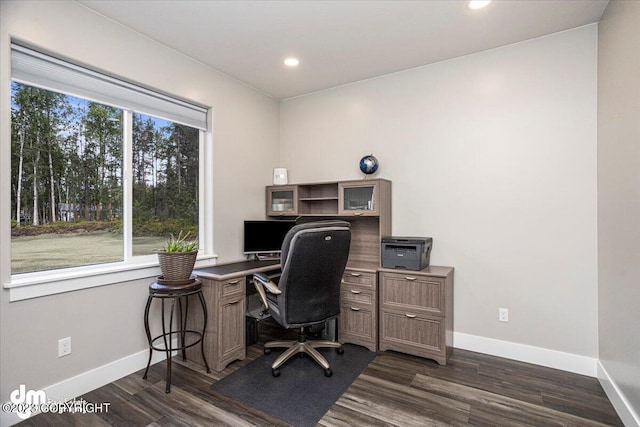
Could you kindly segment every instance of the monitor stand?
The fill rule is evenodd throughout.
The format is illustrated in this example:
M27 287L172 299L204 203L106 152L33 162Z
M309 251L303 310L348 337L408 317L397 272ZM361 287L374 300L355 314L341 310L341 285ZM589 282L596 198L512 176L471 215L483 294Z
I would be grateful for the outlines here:
M280 258L280 254L278 253L263 253L259 254L253 254L254 258L253 259L261 261L266 260L279 260Z

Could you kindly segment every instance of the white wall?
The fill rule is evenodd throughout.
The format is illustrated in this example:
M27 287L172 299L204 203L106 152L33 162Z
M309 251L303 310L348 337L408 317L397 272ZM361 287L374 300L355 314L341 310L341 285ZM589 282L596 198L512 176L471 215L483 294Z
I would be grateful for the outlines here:
M0 20L0 150L3 157L9 154L9 36L14 37L126 78L210 106L214 108L215 248L222 261L238 259L241 251L241 219L264 216L264 185L269 184L273 166L287 166L292 183L359 178L357 162L362 155L372 153L382 162L379 176L393 180L393 234L434 236L433 264L455 266L455 330L459 336L483 337L591 358L597 358L596 121L596 94L597 28L590 26L285 101L281 105L268 98L72 2L1 2ZM33 389L43 388L147 350L141 319L148 280L140 280L9 304L7 290L0 290L0 401L7 401L9 392L22 383ZM600 349L618 378L637 373L637 364L625 371L626 358L614 359L614 348L630 338L622 332ZM9 206L0 202L0 279L8 278ZM57 339L71 334L74 354L65 358L56 358ZM0 198L9 198L9 171L0 174ZM497 307L510 308L510 323L497 323ZM606 309L611 313L626 294L621 291ZM601 327L612 333L614 327L601 320ZM624 305L629 316L633 304Z
M113 74L213 108L213 126L215 197L213 209L215 221L214 248L222 261L241 259L242 219L264 217L264 186L270 183L272 169L277 160L279 131L278 127L279 103L248 87L109 20L75 2L35 1L2 1L0 28L0 156L6 160L10 152L10 74L9 45L11 37ZM11 303L6 289L0 290L0 402L8 401L10 392L22 384L33 390L49 386L96 368L144 353L147 347L142 321L149 280L139 280L58 295ZM10 203L10 171L5 167L0 173L0 278L6 284L10 276ZM57 359L57 339L72 336L72 355Z
M597 30L596 24L569 31L284 101L280 113L281 138L279 166L288 167L292 183L359 178L358 161L362 155L373 153L381 163L378 175L393 181L393 234L434 237L431 264L455 266L455 329L458 338L469 335L506 341L551 350L552 357L566 353L585 357L594 370L597 351L596 128ZM498 323L498 307L509 308L510 323Z
M598 108L598 185L599 351L605 389L612 396L607 386L614 386L628 409L620 408L619 412L628 426L640 424L640 229L638 222L640 210L640 83L637 79L640 74L640 2L610 1L599 25Z

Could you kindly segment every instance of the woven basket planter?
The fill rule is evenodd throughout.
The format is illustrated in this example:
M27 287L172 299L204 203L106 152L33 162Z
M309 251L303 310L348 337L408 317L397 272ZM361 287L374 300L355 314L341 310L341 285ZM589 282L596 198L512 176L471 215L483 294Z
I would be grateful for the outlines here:
M162 274L163 279L169 281L177 281L189 279L193 270L196 260L198 251L184 252L174 252L158 251L157 253Z

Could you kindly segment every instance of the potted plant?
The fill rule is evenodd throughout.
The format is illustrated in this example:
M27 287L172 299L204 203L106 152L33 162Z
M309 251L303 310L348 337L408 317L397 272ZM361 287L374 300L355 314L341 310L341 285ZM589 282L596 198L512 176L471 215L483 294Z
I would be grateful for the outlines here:
M172 233L162 250L158 250L157 253L162 274L158 281L175 283L192 281L191 274L197 257L198 249L198 244L197 239L189 239L190 232L183 234L181 230L176 238Z

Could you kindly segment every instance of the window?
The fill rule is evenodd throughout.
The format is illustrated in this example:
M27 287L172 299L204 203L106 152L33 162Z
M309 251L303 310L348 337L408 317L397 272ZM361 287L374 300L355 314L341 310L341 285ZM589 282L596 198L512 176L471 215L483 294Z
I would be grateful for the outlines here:
M11 204L12 220L11 255L12 279L18 275L110 263L135 264L145 259L156 261L154 251L161 247L169 235L184 231L199 239L201 249L206 238L202 228L202 200L211 190L204 191L201 176L206 162L202 152L207 121L206 109L57 59L18 45L12 44L11 126Z
M133 255L153 254L155 250L162 246L170 233L176 236L182 231L194 237L198 236L199 197L198 192L199 162L199 135L197 129L158 119L135 112L133 116L133 148L132 153L133 193Z

